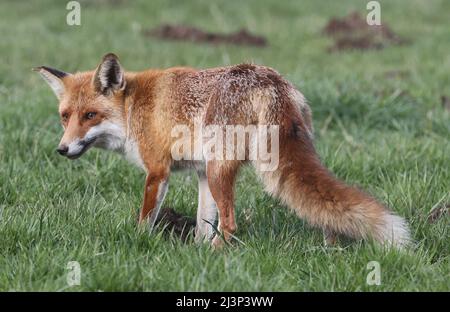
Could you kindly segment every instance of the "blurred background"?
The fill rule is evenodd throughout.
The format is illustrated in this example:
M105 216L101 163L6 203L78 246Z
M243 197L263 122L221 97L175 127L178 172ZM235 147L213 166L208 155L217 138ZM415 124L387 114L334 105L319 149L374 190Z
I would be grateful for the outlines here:
M449 2L444 0L380 1L382 27L387 27L396 37L392 40L379 32L360 35L353 43L351 38L336 39L335 33L327 34L327 27L337 18L349 23L350 28L342 28L344 34L365 26L357 23L366 20L368 1L256 1L172 1L80 0L80 26L68 26L66 19L71 10L66 9L67 2L45 0L37 2L3 0L0 5L2 39L0 43L2 62L0 77L3 89L21 83L24 88L35 88L38 77L29 74L28 68L43 64L69 71L93 69L104 53L111 52L118 54L127 70L140 70L151 67L166 67L182 65L203 68L247 62L252 62L273 67L293 82L307 96L317 119L326 118L331 110L343 115L343 110L371 126L391 124L385 117L400 117L408 110L412 117L423 116L424 110L440 106L444 96L448 101L450 58L448 53L449 43ZM264 44L235 44L227 38L221 44L214 35L232 34L243 30L258 37ZM378 111L366 115L367 103L373 98L393 109L388 114ZM194 42L200 35L194 31L206 31L206 42ZM161 37L185 36L185 40L157 38L158 30ZM352 21L355 11L361 21ZM172 24L182 29L168 29ZM395 105L385 101L396 101Z

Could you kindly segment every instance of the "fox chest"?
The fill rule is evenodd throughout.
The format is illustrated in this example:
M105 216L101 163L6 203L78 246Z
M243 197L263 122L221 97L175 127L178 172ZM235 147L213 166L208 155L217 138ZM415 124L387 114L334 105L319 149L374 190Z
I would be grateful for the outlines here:
M133 139L127 139L124 145L124 150L123 150L125 158L130 162L137 166L145 171L147 171L141 156L138 143Z

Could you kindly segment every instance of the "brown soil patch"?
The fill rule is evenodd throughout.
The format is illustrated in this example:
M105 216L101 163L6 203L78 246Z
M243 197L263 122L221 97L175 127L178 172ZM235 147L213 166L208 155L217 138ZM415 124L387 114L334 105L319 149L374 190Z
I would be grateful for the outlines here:
M246 45L263 47L267 45L267 40L263 37L254 35L244 29L242 29L236 32L228 34L206 32L200 29L194 27L183 25L175 25L165 24L153 29L144 31L144 36L154 37L167 40L188 41L200 43L208 43L216 45L222 43L238 45Z
M181 215L171 208L166 207L161 209L161 210L156 221L156 225L165 227L165 231L169 232L173 232L177 236L179 236L182 241L186 241L190 232L194 230L196 223L195 219L185 216Z
M350 50L354 49L358 50L381 49L387 47L385 46L403 44L407 42L406 40L401 38L393 32L389 26L385 23L381 25L368 25L365 18L363 18L358 12L354 12L342 18L332 18L324 28L324 33L334 39L334 45L328 49L331 52L345 50Z

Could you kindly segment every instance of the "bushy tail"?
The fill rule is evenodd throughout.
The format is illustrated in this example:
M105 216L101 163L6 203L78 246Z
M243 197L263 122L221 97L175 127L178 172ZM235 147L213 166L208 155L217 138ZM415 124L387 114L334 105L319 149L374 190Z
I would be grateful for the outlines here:
M326 233L342 234L354 238L366 239L371 238L383 244L400 248L405 247L410 240L409 228L404 219L394 214L373 198L356 188L349 186L335 178L321 163L314 149L311 138L304 132L286 136L284 140L280 140L279 166L275 171L259 172L268 192L280 198L284 203L295 211L299 217L307 220L310 224L322 228Z

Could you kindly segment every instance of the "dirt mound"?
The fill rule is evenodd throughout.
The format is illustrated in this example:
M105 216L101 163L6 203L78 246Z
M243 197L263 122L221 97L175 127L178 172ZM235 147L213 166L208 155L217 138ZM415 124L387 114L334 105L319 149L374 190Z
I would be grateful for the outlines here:
M228 44L256 46L263 47L267 45L267 40L263 37L254 35L243 29L233 33L225 34L206 32L194 27L183 25L175 25L165 24L153 29L144 31L144 36L154 37L167 40L188 41L200 43L208 43L216 45L224 43Z
M175 235L179 236L182 241L186 241L189 233L195 228L196 222L193 218L181 215L171 208L166 207L161 209L161 210L156 221L156 225L165 227L165 231L169 232L173 232Z
M324 33L334 39L334 45L328 49L330 52L355 49L359 50L380 49L390 45L397 45L406 43L407 41L395 34L387 24L377 25L368 25L365 19L357 12L354 12L342 18L332 18L324 28Z

